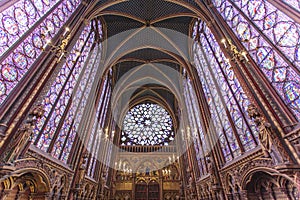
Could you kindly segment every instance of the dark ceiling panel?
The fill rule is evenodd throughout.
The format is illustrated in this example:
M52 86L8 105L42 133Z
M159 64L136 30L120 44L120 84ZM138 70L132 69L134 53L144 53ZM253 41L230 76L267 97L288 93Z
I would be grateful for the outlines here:
M107 37L110 37L117 34L133 29L139 28L143 26L144 24L141 23L126 17L111 15L105 15L104 18L105 21L107 26Z
M196 0L183 0L186 2L197 8L200 8L196 2ZM201 0L198 1L200 2Z
M145 20L145 21L149 21L168 15L181 12L191 12L190 10L174 3L169 2L162 0L129 0L131 1L126 1L115 5L108 8L104 11L118 11L132 15Z
M164 29L169 29L182 33L186 35L188 35L189 31L189 25L192 19L193 18L187 17L173 17L175 18L168 19L161 21L158 22L154 24L155 27L166 28Z
M123 57L123 59L132 58L136 58L142 60L148 61L160 59L172 59L170 60L174 59L169 55L161 51L153 49L147 48L143 49L140 50L136 51L135 51Z
M132 96L138 95L136 98L144 98L148 96L150 96L160 99L168 104L172 108L174 108L174 95L167 89L169 88L163 88L159 85L146 85L142 87L137 89L133 92Z

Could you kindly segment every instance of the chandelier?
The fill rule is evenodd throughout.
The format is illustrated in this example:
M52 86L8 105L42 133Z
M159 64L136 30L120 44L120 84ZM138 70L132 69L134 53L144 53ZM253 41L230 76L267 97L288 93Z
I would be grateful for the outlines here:
M57 45L53 44L51 40L49 39L47 39L45 44L42 48L43 51L47 52L51 52L55 53L56 57L58 58L57 63L59 63L63 57L66 58L66 55L71 52L67 52L66 48L69 43L71 38L70 29L69 27L66 27L64 33L60 37L61 39L59 40ZM76 54L75 61L81 54L79 50L76 50ZM48 30L47 33L48 34L50 35L50 30L46 29ZM44 35L44 39L48 37Z

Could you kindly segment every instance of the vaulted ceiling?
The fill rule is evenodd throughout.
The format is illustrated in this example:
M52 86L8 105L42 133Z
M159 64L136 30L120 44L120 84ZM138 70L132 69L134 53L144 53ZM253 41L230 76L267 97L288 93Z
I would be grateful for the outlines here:
M190 50L189 48L191 41L189 36L192 29L193 19L200 18L205 21L209 19L206 5L203 1L186 0L121 0L117 1L99 0L91 14L91 18L100 17L104 20L104 29L106 33L106 58L105 67L113 69L114 84L122 83L122 89L118 90L120 94L130 92L130 103L132 106L142 101L154 101L161 104L170 111L177 110L176 106L179 100L178 95L168 84L179 85L179 78L174 76L174 72L182 74L183 68L188 68L190 65ZM168 83L162 83L154 76L162 76L166 79ZM169 69L161 71L160 68L169 67ZM147 70L151 71L150 75L147 74ZM154 71L158 73L151 73ZM133 82L137 84L130 84Z

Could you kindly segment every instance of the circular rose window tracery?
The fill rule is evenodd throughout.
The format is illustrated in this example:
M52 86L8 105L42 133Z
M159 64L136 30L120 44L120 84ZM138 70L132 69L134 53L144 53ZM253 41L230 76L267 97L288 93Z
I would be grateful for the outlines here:
M172 119L169 113L162 107L156 104L148 103L140 104L134 107L128 111L124 119L121 140L121 145L167 145L174 140L174 136L173 125Z

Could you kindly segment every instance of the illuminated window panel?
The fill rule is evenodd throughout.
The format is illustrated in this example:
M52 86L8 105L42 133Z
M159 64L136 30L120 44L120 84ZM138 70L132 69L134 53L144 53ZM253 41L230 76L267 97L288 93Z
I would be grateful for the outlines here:
M92 130L92 134L89 142L88 149L88 150L92 151L90 149L92 145L93 141L93 139L92 139L94 135L93 135L96 130L98 129L99 121L99 116L101 112L101 108L104 97L105 92L106 90L105 91L108 82L107 77L104 81L101 94L100 97L99 103L96 111L96 115Z
M212 118L211 122L214 126L218 135L220 144L226 161L233 160L232 153L237 156L241 155L241 152L236 140L232 133L232 129L227 116L224 112L224 105L221 103L215 87L211 79L211 74L209 73L207 64L203 56L201 60L201 58L202 54L201 51L196 51L196 57L195 61L204 92L211 112ZM224 134L226 134L227 139L226 139Z
M201 125L199 126L198 121L196 124L196 118L199 118L199 110L194 107L197 101L194 94L190 84L190 80L189 79L186 81L184 81L184 92L185 100L187 108L187 113L189 121L190 126L189 124L190 129L189 130L191 133L194 141L194 145L196 156L198 166L200 174L200 175L204 175L205 174L205 170L204 155L203 149L205 149L205 145L201 141L204 136ZM199 137L198 132L199 131L201 136L202 134L203 136L203 137Z
M78 96L84 97L81 104L81 109L83 109L86 104L86 99L85 99L87 95L91 89L92 83L92 81L95 77L97 68L98 68L100 60L101 52L101 48L98 48L97 46L97 52L95 48L94 56L96 56L97 54L98 57L91 58L92 62L89 63L92 65L87 67L89 68L93 66L94 66L94 70L92 76L93 78L86 79L90 81L88 85L85 89L84 95L80 95L82 94L82 90L81 92ZM98 125L94 123L91 134L90 139L90 141L87 148L88 148L89 151L91 151L91 141L94 141L94 133L97 126ZM75 136L75 132L69 128L69 129L71 133L72 137L68 137L67 141L65 141L69 144L72 144L74 140ZM67 152L72 148L67 146L67 149L63 151L63 157L66 162L67 154L68 156ZM72 119L74 124L75 119L76 120L78 121L81 120L81 115L76 114L74 115L79 116L80 119L76 118L78 117ZM100 105L99 105L96 112L96 116L98 116L99 108L100 110ZM59 152L62 152L63 147L59 147L56 149L59 149ZM77 128L79 123L77 121L76 125L77 124L76 128L74 130Z
M190 82L190 80L188 80L187 85L188 83L188 88L191 98L190 97L192 103L191 104L193 109L194 117L196 121L195 124L197 124L197 128L191 130L192 134L193 136L194 134L195 143L197 143L198 148L196 148L196 156L198 163L201 163L202 167L200 170L203 174L206 168L206 167L204 159L205 159L205 154L206 154L208 149L202 128L200 120L200 110L198 104L193 102L198 102L195 92Z
M202 142L202 147L205 151L207 149L206 142L204 142L205 140L204 134L202 130L202 126L200 120L200 111L198 103L191 103L191 106L194 111L195 114L193 114L196 121L195 124L197 124L197 128L196 129L200 134L200 138ZM187 83L187 87L189 92L191 96L191 102L196 102L198 101L196 97L196 95L194 89L193 90L190 80L190 78Z
M61 147L59 147L59 153L61 153L62 154L61 159L62 161L66 162L68 158L70 152L77 132L78 132L78 128L82 120L84 109L87 103L87 99L89 95L90 89L91 91L91 86L95 77L89 79L88 81L85 90L82 88L79 90L79 94L75 94L75 96L80 97L76 95L78 95L82 98L80 103L77 108L77 112L75 115L76 117L72 120L74 121L73 126L69 134L67 139L66 137L66 144L63 150ZM89 40L85 46L85 49L81 58L81 62L80 65L84 65L87 60L87 57L90 51L91 46L94 40L94 35L92 34ZM80 84L79 88L84 86ZM76 74L77 77L80 74ZM82 135L78 136L82 138ZM91 73L95 73L95 70L94 72ZM96 68L93 69L96 70Z
M111 90L110 86L109 85L109 89L106 95L106 98L104 104L103 112L101 114L100 119L100 123L101 127L103 127L104 129L105 123L105 118L107 113L110 100Z
M74 62L76 58L76 54L75 52L79 50L83 47L83 45L82 41L86 40L87 37L89 33L89 27L86 27L86 28L82 33L79 38L78 41L73 48L65 63L62 67L51 87L43 101L44 106L45 108L45 112L43 117L42 117L35 130L36 136L38 133L38 131L41 131L44 124L47 118L47 117L51 111L52 107L54 106L59 95L70 73L73 68ZM79 65L77 65L77 69ZM78 71L78 69L74 71Z
M300 12L300 1L298 0L283 0L283 2L284 2L293 8Z
M214 0L213 2L227 23L232 29L244 46L249 52L251 57L252 57L280 97L298 120L300 120L300 64L299 53L300 44L299 40L300 34L300 30L299 25L283 13L270 4L269 2L260 0L250 1L242 1L238 0L232 3L232 1L220 0ZM288 59L293 64L289 64L284 58ZM263 35L262 35L257 31L262 31ZM273 44L278 50L273 48ZM240 14L242 11L245 15Z
M12 51L8 56L8 57L1 62L0 67L2 69L0 75L0 106L27 72L35 61L38 59L42 52L41 48L45 45L46 39L43 37L48 36L45 38L51 39L58 32L65 22L71 15L75 8L72 12L68 11L64 12L59 12L67 6L65 2L63 2L39 25L29 34L29 36L20 43L17 48ZM51 18L56 14L62 18L57 22L58 26L54 26ZM2 33L0 28L0 37L2 37L1 33ZM1 40L1 42L6 40Z
M59 0L52 1L54 0L33 0L35 1L27 0L21 0L6 9L0 13L0 17L1 21L0 26L0 56L13 44L27 31L42 17L49 14L48 12Z
M230 151L231 153L232 151L234 156L238 156L242 153L238 145L236 138L234 137L232 128L228 118L228 116L225 111L226 108L224 106L217 91L217 86L213 83L211 75L208 69L208 67L202 67L203 73L204 71L206 77L202 81L204 87L204 91L210 101L209 100L209 105L211 108L213 122L216 128L216 131L219 135L219 137L224 149L223 150L225 153L226 151L225 156L227 160L231 158ZM226 144L228 139L229 146L230 144L231 151L229 149ZM225 138L224 134L226 134L227 141Z
M91 148L91 161L88 168L88 174L92 177L94 177L94 174L97 160L99 155L100 145L102 145L101 139L103 138L104 130L104 124L106 116L107 110L107 106L109 102L111 91L110 85L107 78L106 79L103 86L99 105L98 109L100 110L97 113L97 119L95 119L94 125L96 130L95 135L96 133L96 139L94 138L90 138L90 144L92 139L93 143L93 145Z
M300 25L295 22L291 19L284 13L279 10L267 1L265 0L256 0L252 1L248 1L247 3L242 3L242 1L235 1L235 5L237 6L237 9L229 9L228 7L224 8L233 13L241 11L244 12L248 19L250 19L265 35L269 39L284 53L287 58L292 62L300 69L300 64L296 58L299 48L300 42L299 43L300 31ZM244 29L242 22L241 24L237 24L237 29ZM230 17L228 15L228 20ZM238 18L235 20L239 20Z
M236 157L241 155L241 150L237 142L238 140L242 143L242 148L246 151L253 149L257 144L257 131L256 127L253 123L247 116L247 112L246 110L249 104L249 101L239 82L227 60L221 50L219 45L211 32L205 24L201 22L197 22L194 27L195 32L202 30L200 34L199 41L195 42L194 46L195 58L195 64L202 83L204 92L206 96L208 104L211 108L211 111L213 122L219 135L219 139L226 161L232 160L232 156ZM194 37L197 35L194 32Z
M121 145L167 145L174 140L174 135L172 119L168 112L163 108L156 104L147 103L143 104L140 104L136 106L129 110L124 119L121 140Z
M75 87L78 90L73 92L76 92L76 96L75 101L72 102L69 110L63 124L62 128L61 128L56 141L53 148L52 153L53 157L58 158L64 146L65 140L67 139L68 133L70 129L71 124L73 124L73 120L78 114L75 112L83 112L77 110L78 108L79 101L81 100L84 105L87 103L86 101L91 89L91 85L94 81L97 68L98 67L94 67L95 61L98 53L98 49L96 48L95 48L92 53L90 59L86 61L89 62L82 77L78 77L80 78L80 80Z
M246 117L247 113L246 108L248 107L249 103L248 99L241 86L239 82L235 76L232 69L226 61L223 53L218 53L222 51L221 50L217 42L212 34L206 26L205 31L208 40L202 40L205 52L207 52L208 58L211 62L212 70L214 72L215 80L219 86L226 105L229 112L233 121L238 132L239 133L244 133L239 135L245 150L249 150L255 147L254 138L252 137L250 132L255 133L252 135L257 135L257 131L255 126L250 118ZM208 43L211 43L210 47ZM209 48L212 47L213 49Z
M73 48L65 63L62 67L56 79L53 83L44 100L43 99L43 103L47 109L42 119L38 124L35 130L36 134L41 136L37 144L38 147L45 151L47 150L54 135L54 134L70 98L79 75L83 68L85 60L90 50L91 42L88 42L75 65L74 64L76 57L76 51L79 51L83 48L84 42L88 38L90 27L88 26L83 31L81 35L76 43Z
M95 150L91 149L94 148L95 148L99 141L100 144L99 132L100 133L98 128L99 124L98 120L99 120L100 111L103 100L103 98L104 92L108 82L107 77L104 81L100 98L98 105L98 107L96 104L94 109L96 109L95 120L92 129L88 145L87 150L92 154L90 155L95 156ZM102 52L102 43L98 44L97 43L98 52L98 56L96 59L95 64L94 64L97 69L99 65L100 65ZM99 34L101 38L103 37L102 26L101 22L100 21L96 21L96 25L95 25L98 30ZM90 166L92 165L89 165L88 175L89 173L90 175ZM95 141L95 137L96 135L96 139Z
M91 177L93 177L94 173L94 166L96 162L97 158L96 153L97 148L99 148L100 147L101 139L103 133L102 129L99 129L95 134L96 137L93 137L93 142L94 142L91 155L92 155L91 158L88 168L88 175Z
M72 145L74 142L74 141L76 134L76 130L78 129L82 116L82 114L80 114L76 117L73 129L71 130L69 138L68 138L66 147L63 149L62 154L62 159L64 158L68 158L69 155L71 151ZM105 94L108 95L106 96L110 97L110 92L109 92ZM82 104L82 108L84 108L84 105L86 104ZM106 99L108 99L107 97Z

